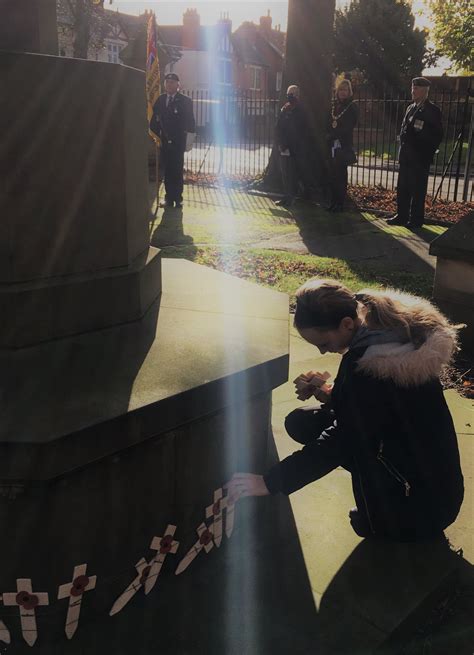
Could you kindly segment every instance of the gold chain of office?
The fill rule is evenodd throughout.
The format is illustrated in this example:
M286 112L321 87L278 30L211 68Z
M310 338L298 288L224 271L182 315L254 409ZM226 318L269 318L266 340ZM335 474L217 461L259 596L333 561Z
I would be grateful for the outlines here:
M353 103L355 101L351 101L347 107L339 114L335 116L334 109L334 105L333 105L331 113L332 117L332 128L336 128L338 124L337 120L338 121L350 107Z

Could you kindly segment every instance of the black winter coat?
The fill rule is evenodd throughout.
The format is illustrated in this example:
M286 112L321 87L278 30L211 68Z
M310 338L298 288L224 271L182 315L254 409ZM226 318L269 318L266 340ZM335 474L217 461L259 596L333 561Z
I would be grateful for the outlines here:
M289 149L291 156L304 157L307 151L308 144L310 137L310 133L305 110L302 105L298 102L294 104L288 102L282 108L276 126L276 137L277 145L283 150Z
M374 534L405 541L434 537L455 520L463 500L463 480L454 425L438 378L439 368L452 350L453 341L446 328L435 331L419 349L414 350L411 344L391 344L350 349L343 358L333 387L330 405L325 408L333 413L334 423L311 443L273 467L264 477L270 493L282 492L288 494L321 477L338 466L343 466L351 472L353 490L359 513L364 516Z
M352 100L341 103L336 103L335 111L335 115L343 113L337 121L337 125L334 129L332 125L333 120L332 115L328 126L328 141L331 148L334 140L339 140L341 144L341 149L353 149L353 132L358 120L358 108L357 103Z
M166 106L167 98L167 94L160 95L153 108L153 114L150 124L150 129L162 140L165 147L169 144L178 150L184 152L186 144L186 132L195 133L195 123L192 100L186 96L178 92L170 103Z

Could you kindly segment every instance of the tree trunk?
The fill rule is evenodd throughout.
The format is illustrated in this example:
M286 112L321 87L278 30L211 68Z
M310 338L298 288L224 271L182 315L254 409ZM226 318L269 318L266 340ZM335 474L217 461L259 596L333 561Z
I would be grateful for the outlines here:
M286 89L291 84L297 84L301 91L301 101L306 107L312 138L308 148L311 153L308 164L314 187L321 190L325 185L326 127L330 110L333 67L333 47L335 0L289 0L285 64L282 88L282 103L286 95ZM264 187L270 189L281 184L281 176L279 172L279 156L274 146L264 178Z
M75 32L74 41L74 48L73 57L78 58L87 59L88 55L88 50L90 38L91 24L90 26L91 18L88 7L86 6L89 0L76 0L75 7L75 24L74 28Z

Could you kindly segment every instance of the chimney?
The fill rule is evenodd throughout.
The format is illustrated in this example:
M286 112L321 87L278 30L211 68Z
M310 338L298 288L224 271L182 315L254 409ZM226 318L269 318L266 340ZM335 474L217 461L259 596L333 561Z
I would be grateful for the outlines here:
M229 17L229 13L227 12L223 12L225 13L221 13L218 22L219 31L222 33L226 33L230 34L232 31L232 21Z
M272 27L272 18L270 15L270 10L267 11L267 16L264 16L260 17L260 29L262 32L267 33L271 31Z
M200 17L196 9L187 9L183 16L183 30L182 47L192 50L199 50L200 22Z

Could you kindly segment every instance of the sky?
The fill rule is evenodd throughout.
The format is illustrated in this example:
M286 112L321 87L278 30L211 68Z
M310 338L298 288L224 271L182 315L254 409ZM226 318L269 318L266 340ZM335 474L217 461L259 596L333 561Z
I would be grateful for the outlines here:
M235 29L243 22L247 20L258 23L260 16L266 15L269 9L273 20L273 26L280 24L282 31L286 31L288 2L284 0L239 0L180 0L113 0L109 5L109 0L105 0L104 7L111 9L117 9L121 12L138 15L146 9L151 9L155 12L158 24L182 24L182 16L187 8L197 8L201 19L201 24L215 24L223 12L228 13ZM421 28L429 26L429 18L423 0L413 0L413 11L416 17L416 25ZM441 74L444 69L443 64L437 68L424 72L427 74ZM337 0L337 6L347 5L347 0ZM445 61L444 66L449 64Z

